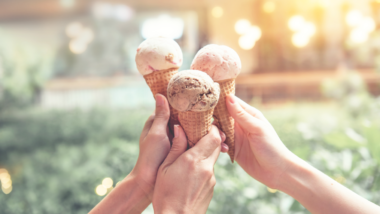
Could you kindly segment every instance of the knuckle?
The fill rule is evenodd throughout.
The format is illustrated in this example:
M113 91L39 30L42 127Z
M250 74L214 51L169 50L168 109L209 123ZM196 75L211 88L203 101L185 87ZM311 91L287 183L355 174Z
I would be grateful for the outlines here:
M205 176L209 178L212 178L214 176L214 172L212 170L208 170L205 172Z
M236 116L236 117L243 118L245 117L245 111L243 109L239 109L238 111L237 109Z
M210 143L217 146L221 144L221 137L219 133L220 132L211 132L210 137Z
M195 161L194 160L186 163L187 170L191 172L195 172L197 169L197 165Z
M212 168L208 167L202 167L201 171L203 176L209 180L213 179L211 178L214 177L214 172Z
M166 137L166 134L162 132L155 131L151 133L150 132L150 137L154 139L161 139Z
M183 156L183 160L185 165L191 165L195 163L195 158L193 154L189 153L188 153Z
M195 155L190 153L186 153L188 154L184 155L184 161L183 166L187 168L186 169L190 172L194 172L197 171L199 167L198 166L198 161Z
M210 186L214 187L216 184L216 179L214 175L213 175L210 180Z
M155 115L153 114L151 115L150 115L147 121L148 122L153 121L155 117Z
M168 119L170 116L170 111L167 111L163 109L159 110L156 112L155 118L157 118Z

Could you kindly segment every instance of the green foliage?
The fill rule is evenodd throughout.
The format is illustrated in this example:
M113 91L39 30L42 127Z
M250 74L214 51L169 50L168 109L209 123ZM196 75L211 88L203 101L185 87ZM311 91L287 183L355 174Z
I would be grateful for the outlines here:
M0 203L1 213L9 214L36 213L86 213L103 198L95 194L94 190L104 177L110 177L116 182L122 180L132 169L136 161L138 153L138 139L143 126L151 111L142 109L136 110L114 110L70 111L66 112L54 111L47 112L36 109L31 109L22 111L15 109L0 115L0 166L8 169L12 177L13 191L7 195L0 192ZM361 86L356 87L347 86L348 90L336 97L339 104L298 104L271 110L265 110L264 114L273 125L286 146L296 154L339 182L376 204L380 204L380 114L380 100L369 97ZM213 199L207 213L266 213L309 213L306 209L291 197L279 191L272 193L262 184L251 178L236 164L231 164L226 154L221 154L215 167L215 172L217 181ZM337 83L331 82L329 91L348 83L343 80ZM151 206L144 213L153 213Z
M109 112L101 110L87 112L74 111L70 112L51 112L31 111L9 115L1 118L2 124L0 135L0 163L10 171L13 183L13 191L8 195L0 194L0 201L1 213L87 213L101 198L94 193L95 187L100 184L103 178L110 177L116 182L122 180L132 169L137 159L138 153L138 140L144 121L148 118L150 111L146 110L132 111L115 111Z
M50 48L37 45L19 38L1 29L0 30L0 108L0 112L9 109L31 103L37 99L43 85L50 76L52 72L54 51Z

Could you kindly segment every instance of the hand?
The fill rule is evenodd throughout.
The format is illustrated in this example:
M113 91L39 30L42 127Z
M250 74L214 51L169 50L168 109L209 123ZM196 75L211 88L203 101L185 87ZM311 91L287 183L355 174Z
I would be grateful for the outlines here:
M380 213L380 207L366 200L313 167L289 151L281 141L274 129L266 119L261 112L232 95L229 95L226 100L227 107L231 115L235 120L235 157L240 166L249 174L257 180L274 189L278 189L294 198L312 213Z
M235 158L237 162L249 175L271 188L277 189L282 175L297 157L287 149L278 136L275 130L260 111L250 106L249 105L233 95L231 95L226 97L226 103L229 113L235 120Z
M152 195L157 174L159 168L161 164L169 153L170 149L169 133L167 124L170 116L170 111L168 103L165 97L160 94L155 95L156 103L156 109L154 114L150 116L145 124L140 137L140 144L139 156L136 164L130 175L135 176L139 187L143 189L146 193Z
M156 97L156 107L155 114L149 117L144 127L140 137L140 150L137 162L134 168L130 174L113 190L90 212L91 214L112 213L126 213L133 214L141 213L151 202L153 195L153 191L158 169L168 154L170 149L170 145L167 126L170 113L169 106L164 96L157 94Z
M204 137L192 148L187 151L187 142L185 134L181 127L177 125L174 128L175 136L173 140L173 144L170 152L161 166L158 173L153 198L153 205L155 213L205 213L212 198L213 194L213 189L216 182L213 170L213 167L218 157L221 150L221 142L225 140L225 135L219 131L214 125L209 133Z

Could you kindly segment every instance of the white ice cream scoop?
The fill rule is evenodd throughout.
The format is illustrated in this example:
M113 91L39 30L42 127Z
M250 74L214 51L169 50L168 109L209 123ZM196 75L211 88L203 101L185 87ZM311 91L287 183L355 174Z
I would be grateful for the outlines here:
M146 75L151 73L155 71L159 71L174 68L178 68L182 65L183 61L183 57L181 49L179 45L172 39L164 37L153 37L149 38L141 43L137 50L135 61L136 61L137 68L142 75Z
M199 50L194 59L190 68L194 70L199 70L205 72L215 81L220 81L230 79L235 79L241 70L241 61L237 53L232 49L223 45L219 45L211 44L206 46Z

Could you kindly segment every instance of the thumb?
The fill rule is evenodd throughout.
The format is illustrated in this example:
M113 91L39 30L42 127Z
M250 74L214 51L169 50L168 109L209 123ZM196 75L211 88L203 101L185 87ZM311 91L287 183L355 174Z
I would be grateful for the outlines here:
M156 104L155 117L151 128L149 132L156 133L166 133L166 130L170 115L170 111L168 103L166 99L163 95L159 94L156 94L155 98L156 100Z
M163 164L165 166L166 166L170 165L175 162L176 159L186 151L187 147L187 139L185 134L182 128L178 125L174 125L174 135L172 146L170 151Z
M226 98L226 105L229 112L229 113L240 126L241 127L247 131L258 129L261 125L261 121L251 115L246 111L242 108L242 106L238 103L238 99L233 95L228 95Z

